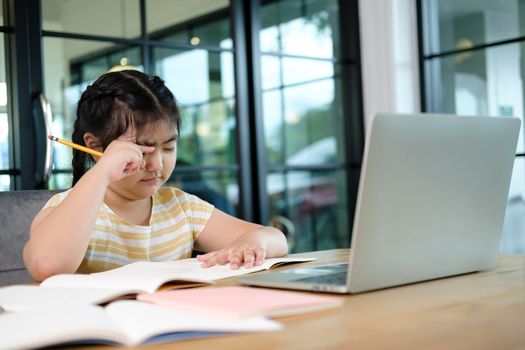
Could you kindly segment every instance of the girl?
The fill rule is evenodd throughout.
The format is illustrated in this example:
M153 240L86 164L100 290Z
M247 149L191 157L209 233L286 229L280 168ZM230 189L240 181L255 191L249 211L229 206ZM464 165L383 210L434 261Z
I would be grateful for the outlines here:
M190 257L194 248L207 253L197 257L204 267L229 263L232 269L261 264L265 257L276 257L288 254L285 236L275 228L265 227L237 219L215 208L211 204L173 187L161 187L170 177L175 167L180 126L180 114L173 95L159 77L152 77L137 71L129 70L104 74L81 95L71 141L105 153L99 158L73 149L73 185L71 189L52 197L32 222L29 239L24 248L24 260L28 270L36 280L41 281L54 274L80 272L84 273L108 270L138 260L164 261Z

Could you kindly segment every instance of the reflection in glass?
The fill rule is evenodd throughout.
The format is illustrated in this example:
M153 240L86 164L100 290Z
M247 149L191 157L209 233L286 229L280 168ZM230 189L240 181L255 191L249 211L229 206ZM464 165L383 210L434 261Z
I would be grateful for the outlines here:
M318 0L296 1L275 1L261 7L261 15L260 48L262 53L277 52L282 54L329 58L339 56L339 9L337 0Z
M4 36L2 33L0 36L0 170L7 170L11 169L10 162L10 148L9 135L11 127L9 123L8 112L8 88L6 79L5 44ZM10 190L11 178L9 175L0 175L0 191L5 191Z
M8 98L7 94L8 90L6 79L5 44L4 35L0 35L0 169L10 169L9 158L9 141L8 136L10 127L8 121L8 110L7 108ZM7 181L9 182L9 176Z
M88 58L82 57L72 60L70 64L70 70L71 80L76 83L79 82L93 82L104 73L111 71L120 71L128 69L135 69L143 72L141 49L138 47L128 47L117 45L112 46L100 52L95 52ZM85 41L78 44L86 45Z
M71 187L72 181L72 173L59 173L55 174L52 174L50 177L48 187L53 190L56 189L67 189Z
M232 48L232 41L230 35L230 24L229 1L225 0L215 0L213 1L205 0L182 1L174 2L171 0L147 0L146 7L148 33L152 39L192 45L197 46L201 45L221 47L222 48Z
M0 175L0 191L9 191L10 189L11 179L9 175Z
M234 173L230 171L201 171L189 173L179 173L176 168L167 185L177 187L188 193L195 195L204 200L214 205L216 208L233 215L237 212L238 200L238 180ZM185 161L177 160L177 167L181 168L188 165Z
M509 193L500 247L500 251L504 253L517 253L521 254L525 253L525 237L522 232L525 232L525 159L522 157L517 157L515 160Z
M161 48L154 48L153 53L155 73L165 80L166 84L171 90L183 109L181 135L178 146L178 157L192 165L218 165L235 164L235 129L236 125L234 110L233 58L230 52L213 53L203 50L196 50L184 51Z
M303 59L287 58L286 57L282 59L283 81L283 85L288 85L302 83L310 81L334 77L334 72L337 67L330 61L324 61Z
M233 49L233 43L229 33L229 15L227 12L219 15L218 19L209 23L205 23L196 25L187 25L180 28L173 29L169 34L164 34L152 36L152 39L177 43L188 44L197 47L201 45L219 47L223 49Z
M281 90L274 90L272 91L264 92L262 97L263 109L264 132L266 152L266 157L268 164L281 164L285 162L284 151L285 138L284 131L284 105L282 99L283 95Z
M284 173L269 173L267 177L267 188L270 204L270 218L283 217L293 222L293 230L296 236L288 240L293 242L292 252L297 252L338 248L349 246L348 205L345 195L347 193L345 171L291 171Z
M340 146L343 142L343 136L341 132L343 122L341 113L334 99L336 85L332 79L328 79L313 83L300 85L275 91L263 92L263 106L266 144L269 164L279 164L284 162L289 165L314 165L329 164L346 159L344 149Z
M425 54L432 54L450 50L467 49L472 46L520 37L525 34L525 27L522 22L525 14L525 9L520 0L492 0L488 1L470 0L423 0L423 11L426 20L425 27Z
M183 118L181 131L181 135L178 146L178 157L193 165L224 165L236 163L235 154L236 146L234 142L235 138L235 121L233 100L220 100L198 105L182 106L183 112Z
M44 30L71 33L106 36L129 38L136 38L140 36L140 28L139 1L119 0L47 0L41 1L42 7L42 21Z
M314 60L310 59L292 58L279 56L261 55L262 86L264 90L281 87L283 85L288 85L302 83L329 78L333 78L335 71L338 67L331 61Z
M82 93L86 87L100 76L119 63L122 57L127 57L129 62L134 64L137 69L142 70L140 48L130 48L103 42L45 37L43 43L45 90L46 96L51 105L53 116L52 131L53 135L61 138L70 139L72 134L76 110L76 105ZM72 149L53 142L53 166L55 170L66 170L71 168ZM58 174L50 179L50 185L54 188L67 188L71 185L69 174Z
M524 152L525 148L523 132L523 103L524 91L520 71L522 70L520 61L523 56L524 48L521 44L509 44L481 50L472 51L468 56L447 56L426 61L426 68L430 83L429 96L433 96L428 104L431 111L464 115L514 116L522 119L522 130L519 137L517 152Z
M234 97L233 54L230 52L226 52L216 53L198 49L186 51L162 48L153 48L154 73L164 79L167 85L174 94L178 101L185 105L202 103L213 99Z
M10 166L9 161L9 142L8 138L9 130L8 117L7 113L2 112L0 115L0 170L9 169Z

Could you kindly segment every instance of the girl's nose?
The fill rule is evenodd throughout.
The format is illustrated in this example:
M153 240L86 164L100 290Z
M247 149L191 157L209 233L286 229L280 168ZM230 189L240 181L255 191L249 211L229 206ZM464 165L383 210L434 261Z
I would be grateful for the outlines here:
M162 170L163 168L162 154L161 154L160 150L155 150L154 152L147 154L146 159L146 164L145 169L148 171L152 172L156 172Z

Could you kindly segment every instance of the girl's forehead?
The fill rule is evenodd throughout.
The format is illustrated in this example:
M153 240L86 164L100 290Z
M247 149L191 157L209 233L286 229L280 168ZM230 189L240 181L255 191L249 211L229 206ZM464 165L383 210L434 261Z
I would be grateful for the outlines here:
M160 138L163 139L167 135L173 135L178 136L177 129L176 125L166 120L149 123L139 130L135 130L133 133L137 139L141 139L145 138L152 139Z

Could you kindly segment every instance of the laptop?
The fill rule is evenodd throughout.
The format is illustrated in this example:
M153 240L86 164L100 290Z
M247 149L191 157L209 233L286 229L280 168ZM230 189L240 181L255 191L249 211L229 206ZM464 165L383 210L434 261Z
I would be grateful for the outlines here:
M349 263L287 270L246 276L237 279L238 283L246 285L339 293L357 293L494 268L496 263L520 125L520 119L503 117L471 117L431 114L396 115L392 114L379 114L373 119L366 141L355 213Z

